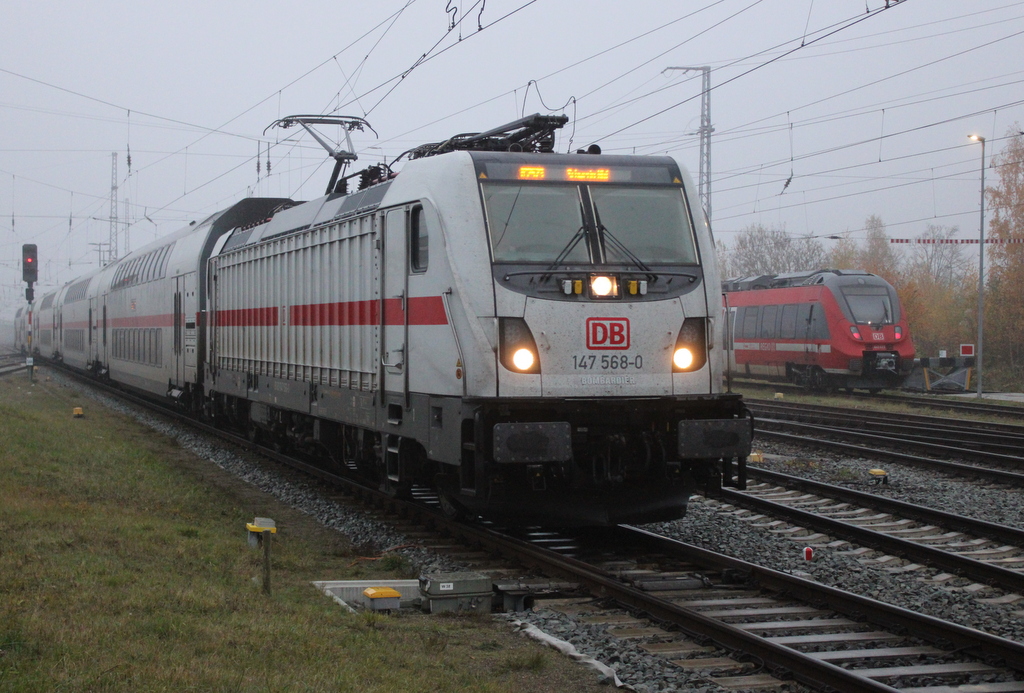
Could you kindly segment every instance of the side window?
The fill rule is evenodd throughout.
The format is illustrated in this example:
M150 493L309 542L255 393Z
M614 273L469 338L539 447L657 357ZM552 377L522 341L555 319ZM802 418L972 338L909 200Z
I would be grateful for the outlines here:
M785 339L795 339L797 335L797 320L798 306L794 304L783 306L782 313L782 318L780 334L780 338Z
M727 326L731 325L728 330L723 331L723 337L727 346L730 340L730 335L733 343L741 337L743 319L745 307L732 308L731 316L731 320L727 322Z
M809 337L811 333L810 330L811 312L812 304L799 304L797 318L797 336L802 339Z
M813 304L811 314L811 323L809 333L810 337L814 339L819 339L826 340L830 339L830 334L824 310L820 304Z
M145 257L145 263L143 273L142 282L150 282L154 277L153 267L156 253L154 252L149 252Z
M412 209L410 220L410 267L412 272L417 273L426 272L429 256L428 231L423 207L417 206Z
M745 311L742 332L742 338L747 339L757 339L757 325L759 310L755 307L747 307Z
M772 339L776 338L776 319L778 306L764 306L760 331L759 338Z

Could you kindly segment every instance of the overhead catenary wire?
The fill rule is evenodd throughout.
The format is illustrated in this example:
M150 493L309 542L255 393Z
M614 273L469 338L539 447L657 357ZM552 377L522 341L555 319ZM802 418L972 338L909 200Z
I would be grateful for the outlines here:
M797 130L803 125L803 122L795 119L788 127L787 129L790 130L791 134ZM197 151L189 150L190 157L195 159L194 163L199 160L194 158L202 156L206 156ZM188 167L193 170L194 175L198 167L196 165ZM797 55L793 55L791 59L804 59ZM278 155L279 149L274 148L274 156ZM791 144L791 163L793 160L793 148ZM886 109L891 109L892 105L885 105ZM887 143L886 147L886 151L889 151L891 149ZM257 146L257 159L259 159L259 150ZM186 185L181 189L188 190L188 186ZM349 93L354 93L356 89L351 89ZM337 64L339 62L336 56L334 59ZM807 25L810 26L810 19L808 19ZM278 90L277 94L278 93L280 98L281 90ZM278 167L274 166L275 172L278 170ZM804 27L805 32L806 34L807 26ZM302 145L297 145L293 143L293 146L300 146ZM718 141L724 141L724 136L723 138ZM810 18L810 11L807 16ZM802 169L801 174L805 173ZM407 6L412 3L407 3L406 6ZM879 143L881 149L881 140ZM656 146L656 144L652 144L651 146ZM356 81L355 85L357 86L358 84ZM198 187L195 189L203 189ZM179 198L176 202L180 202ZM13 216L12 218L12 226L13 224ZM598 91L596 93L603 93ZM766 170L764 166L761 167ZM992 112L994 115L994 110ZM721 132L717 134L722 134ZM215 154L211 156L216 156ZM251 177L248 179L251 180ZM305 168L304 166L301 168ZM547 90L544 91L547 92ZM536 81L535 84L536 86ZM507 93L509 92L504 92ZM361 106L360 109L361 111ZM173 152L172 155L173 157Z

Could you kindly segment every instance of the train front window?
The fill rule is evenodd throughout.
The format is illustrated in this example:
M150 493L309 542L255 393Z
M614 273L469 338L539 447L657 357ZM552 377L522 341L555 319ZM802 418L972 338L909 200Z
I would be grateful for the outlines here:
M483 184L482 189L494 262L543 263L548 266L609 264L633 266L646 269L647 265L697 265L695 241L680 188L633 185L608 185L522 184L491 181Z
M894 302L887 288L882 286L850 286L841 288L842 294L850 310L854 323L880 325L892 324L898 321L899 317L894 309Z
M583 211L578 188L574 186L551 186L500 184L483 185L484 198L494 258L496 262L553 262L565 253L560 262L590 263L590 256L586 239L581 237L580 229L584 228Z
M637 260L649 264L695 264L697 260L693 237L680 190L676 188L650 188L634 186L592 186L590 190L599 226L602 232L605 263L632 264Z

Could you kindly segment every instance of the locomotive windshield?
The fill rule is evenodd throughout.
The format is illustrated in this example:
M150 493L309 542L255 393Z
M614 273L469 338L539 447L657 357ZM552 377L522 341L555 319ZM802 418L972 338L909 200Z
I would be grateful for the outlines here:
M898 309L898 304L891 295L886 286L848 286L840 288L855 324L892 325L899 320Z
M542 263L549 265L588 264L644 265L651 264L696 264L697 258L692 231L680 188L640 185L564 185L487 182L482 187L495 262Z
M589 251L579 232L584 226L582 202L577 187L555 187L499 184L484 186L484 196L491 233L491 241L495 260L513 262L553 262L564 250L566 262L589 263Z

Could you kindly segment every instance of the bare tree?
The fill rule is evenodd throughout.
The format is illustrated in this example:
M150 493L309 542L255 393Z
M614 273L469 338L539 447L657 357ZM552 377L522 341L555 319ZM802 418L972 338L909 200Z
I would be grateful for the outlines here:
M827 257L821 242L811 236L792 237L782 228L766 227L760 223L748 227L737 237L736 246L729 254L728 273L722 276L750 276L762 274L771 274L822 268L827 264Z
M977 293L971 289L976 285L976 271L969 259L965 258L962 245L947 242L958 232L957 227L929 226L910 250L910 257L901 274L898 290L918 353L923 356L937 355L942 349L955 354L958 344L970 342L973 326L971 306L976 305Z
M966 275L970 272L972 263L964 254L962 244L950 243L959 232L959 228L929 225L925 233L917 237L917 242L912 247L907 271L913 275L926 275L943 285L959 287L963 285Z
M879 275L894 285L899 285L902 258L900 253L893 249L884 224L881 218L876 215L872 215L866 220L865 225L867 236L865 245L859 256L860 269Z

